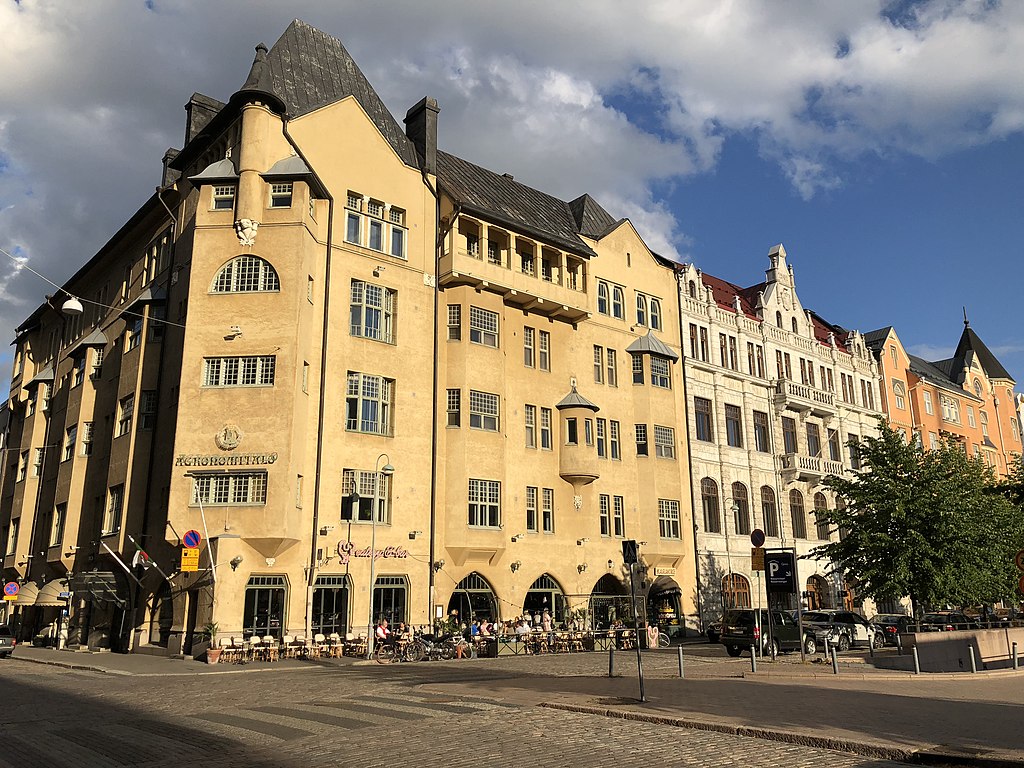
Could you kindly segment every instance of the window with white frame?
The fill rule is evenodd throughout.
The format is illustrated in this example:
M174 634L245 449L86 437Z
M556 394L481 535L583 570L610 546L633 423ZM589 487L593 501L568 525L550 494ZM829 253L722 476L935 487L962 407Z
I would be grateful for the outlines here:
M607 494L599 494L599 527L601 536L611 536L611 497Z
M528 404L524 407L525 439L525 444L527 448L536 448L537 444L536 439L536 406Z
M530 368L535 367L535 329L531 327L525 326L523 330L524 365Z
M234 185L217 185L213 187L212 204L213 210L233 210L234 206L236 189Z
M377 506L376 517L376 524L390 524L390 477L372 470L363 470L351 468L344 468L342 474L342 494L341 519L345 521L369 523L373 522L373 513L375 497Z
M906 406L906 387L904 383L898 380L893 380L892 384L895 404L896 409L905 410Z
M267 472L246 472L244 473L201 473L193 476L193 489L191 499L191 506L240 506L265 505L267 496Z
M28 450L20 452L17 468L17 483L25 480L28 474L29 452Z
M470 390L470 427L488 431L498 431L499 421L499 396L495 394Z
M662 458L675 459L674 429L666 426L654 425L653 429L656 454L657 457Z
M940 403L942 411L942 416L945 421L960 424L959 406L959 402L951 397L940 395Z
M77 438L77 425L72 425L66 429L62 453L62 462L67 461L73 458L75 454L75 449Z
M594 382L601 385L604 381L604 347L595 344L593 348L594 360Z
M20 518L11 519L8 535L6 538L6 549L5 554L10 555L15 554L20 527Z
M624 496L613 496L613 535L619 538L623 538L625 534L624 505Z
M349 371L347 379L346 404L346 430L386 436L391 436L391 424L390 420L392 401L393 381L380 376Z
M272 355L264 356L237 356L204 358L203 387L261 387L274 385L276 369L276 357Z
M92 362L90 374L90 379L96 380L102 377L102 368L104 357L104 349L101 347L95 347L92 352Z
M211 293L272 292L280 291L280 281L277 273L269 262L257 256L243 255L232 259L220 269L213 282L211 289Z
M73 386L76 387L82 384L85 379L85 373L86 363L85 354L83 353L76 357L73 364Z
M130 433L134 414L135 396L133 393L126 396L119 401L118 420L116 436L118 437Z
M497 313L477 307L470 306L470 342L492 347L498 347L499 337L498 333L499 327L499 317Z
M544 533L554 533L554 490L549 488L542 488L542 529Z
M449 388L446 392L446 405L447 419L446 426L456 428L461 426L461 389L457 388Z
M637 325L647 327L647 298L645 295L638 293L636 297L636 321Z
M448 333L447 337L449 341L456 341L461 340L461 305L457 304L448 305L447 321Z
M643 359L642 355L636 354L632 354L632 376L633 384L638 385L643 385L645 382Z
M42 475L42 471L44 460L45 448L35 448L33 456L32 473L32 477L38 478ZM72 453L73 451L73 442L72 444Z
M539 353L538 355L539 369L543 371L550 371L550 333L542 330L539 333Z
M139 423L140 429L149 431L154 429L156 424L157 394L156 390L144 390L141 395L139 414Z
M681 539L679 502L677 500L663 499L658 499L659 527L660 537L668 539Z
M108 491L104 513L102 528L102 535L106 535L118 532L121 527L121 521L124 497L124 484L111 486Z
M668 389L671 389L670 365L668 360L664 358L652 356L650 359L651 377L652 386Z
M612 316L618 319L625 319L624 302L624 292L622 288L618 286L614 286L612 289Z
M290 181L270 184L270 208L290 208L292 204L293 190L293 184Z
M599 458L607 458L607 420L603 418L596 418L596 440L597 454Z
M351 282L350 305L350 335L394 344L394 321L397 292L378 285L357 280Z
M648 433L646 424L635 424L635 438L637 454L639 456L648 456Z
M552 409L542 407L540 410L540 447L544 450L552 450Z
M91 456L93 447L93 421L88 421L82 423L82 432L80 442L80 452L82 456Z
M404 228L405 218L405 211L391 206L388 212L388 218L390 225L390 254L394 257L403 259L406 258L406 229Z
M500 481L477 479L469 479L468 496L468 525L475 527L499 528L501 524Z
M67 503L62 503L55 506L51 522L49 540L49 547L59 546L63 540L67 509Z
M931 392L926 390L925 389L922 394L924 405L925 410L927 414L932 415L934 414L934 407Z
M535 533L539 530L538 521L538 488L533 486L527 486L525 498L526 516L526 531Z
M612 387L617 387L617 376L616 353L614 349L609 348L606 351L607 384Z

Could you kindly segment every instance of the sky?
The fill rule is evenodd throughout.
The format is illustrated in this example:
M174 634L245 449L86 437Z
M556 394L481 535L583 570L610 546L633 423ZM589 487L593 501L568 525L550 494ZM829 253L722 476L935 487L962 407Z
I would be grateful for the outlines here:
M1024 383L1024 345L1016 318L1024 224L1024 4L1015 0L806 0L518 1L511 3L406 0L402 2L219 0L0 0L0 181L0 247L15 258L0 255L0 334L13 341L14 329L54 288L29 269L60 285L91 257L155 190L165 149L182 146L186 102L194 91L225 101L244 83L258 42L272 45L295 17L341 39L397 119L426 94L438 99L440 148L566 200L588 192L616 217L629 217L652 250L745 287L763 281L771 246L785 244L802 303L835 324L864 332L892 324L909 351L932 361L951 356L963 329L963 315L1016 380ZM0 369L11 369L10 348L0 350Z

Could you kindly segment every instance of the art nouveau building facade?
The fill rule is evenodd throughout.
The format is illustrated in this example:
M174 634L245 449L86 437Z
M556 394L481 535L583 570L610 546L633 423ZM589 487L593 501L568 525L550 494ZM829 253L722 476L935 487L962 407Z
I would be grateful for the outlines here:
M859 333L830 324L813 312L805 310L796 292L793 271L781 244L770 250L766 281L744 288L709 275L690 263L679 272L693 500L702 612L706 622L720 615L722 608L767 605L764 587L751 567L751 529L761 529L767 536L765 547L794 547L801 557L835 534L815 521L814 510L834 505L834 497L821 485L826 477L857 467L846 442L876 433L881 410L876 362ZM854 600L850 586L837 581L829 562L802 558L797 565L809 607L830 607L844 598Z
M195 93L189 103L184 149L167 153L162 186L115 236L17 330L8 444L0 494L4 576L23 585L14 610L27 635L70 610L70 642L163 653L188 652L203 625L213 622L221 636L364 632L371 616L424 624L440 614L508 619L548 607L558 619L607 620L622 607L629 580L622 566L621 540L641 541L640 585L653 618L676 630L694 621L694 564L675 267L653 255L627 220L615 220L586 195L567 203L437 149L437 104L426 98L410 110L401 129L339 42L296 20L271 50L260 47L247 82L225 103ZM198 571L184 567L189 530L201 534ZM82 314L63 313L68 300L86 304Z

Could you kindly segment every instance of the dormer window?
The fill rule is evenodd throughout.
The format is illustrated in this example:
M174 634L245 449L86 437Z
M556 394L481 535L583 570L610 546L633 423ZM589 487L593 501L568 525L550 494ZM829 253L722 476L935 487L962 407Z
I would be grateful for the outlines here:
M224 185L222 186L214 186L212 206L213 210L234 210L235 193L236 189L234 185Z
M293 185L290 181L286 183L275 183L271 184L270 208L290 208L292 204Z

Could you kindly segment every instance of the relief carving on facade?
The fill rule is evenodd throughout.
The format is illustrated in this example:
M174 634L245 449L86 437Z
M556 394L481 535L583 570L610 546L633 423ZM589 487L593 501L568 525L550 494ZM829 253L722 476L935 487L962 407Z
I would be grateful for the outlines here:
M221 450L228 451L234 450L240 443L243 436L239 428L234 425L225 425L215 436L215 443Z
M260 222L250 219L241 219L235 222L234 227L237 236L241 245L246 246L250 246L254 245L255 239Z

